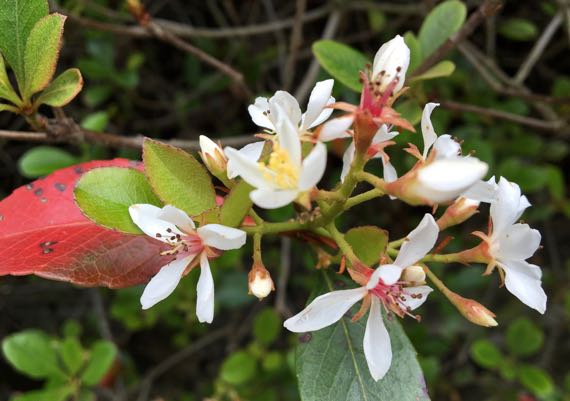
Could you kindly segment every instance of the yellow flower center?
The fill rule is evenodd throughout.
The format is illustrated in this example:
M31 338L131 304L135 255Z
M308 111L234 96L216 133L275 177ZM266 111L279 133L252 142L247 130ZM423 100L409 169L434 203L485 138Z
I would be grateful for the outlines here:
M266 164L262 162L259 163L260 168L266 168L271 171L265 171L265 178L273 183L282 189L293 189L297 187L299 175L299 169L291 163L289 155L287 151L279 147L279 146L276 142L274 145L273 151L270 155L268 163Z

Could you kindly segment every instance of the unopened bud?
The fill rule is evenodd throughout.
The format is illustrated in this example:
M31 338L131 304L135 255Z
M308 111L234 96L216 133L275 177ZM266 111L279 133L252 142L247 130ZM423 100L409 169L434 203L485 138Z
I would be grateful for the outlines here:
M424 270L421 266L413 265L405 268L402 274L401 279L402 280L409 283L421 283L425 282L426 275Z
M496 315L488 309L476 301L465 298L449 290L449 292L445 294L447 297L463 316L472 323L485 327L493 327L498 325L497 321L494 318Z
M403 36L396 35L393 39L383 44L376 54L373 62L372 81L374 88L382 92L396 79L396 83L392 92L396 93L402 89L405 81L405 77L410 61L410 50L404 41Z
M201 150L200 155L204 163L208 169L212 174L216 176L221 174L225 174L227 167L227 159L221 147L206 136L202 135L199 138L199 142Z
M440 229L440 231L452 226L460 224L467 220L477 212L480 202L470 199L464 197L460 197L451 205L447 208L442 216L438 219L437 223Z
M269 272L264 266L254 265L250 271L248 275L248 279L249 293L254 295L260 300L268 296L270 292L274 290L274 285Z

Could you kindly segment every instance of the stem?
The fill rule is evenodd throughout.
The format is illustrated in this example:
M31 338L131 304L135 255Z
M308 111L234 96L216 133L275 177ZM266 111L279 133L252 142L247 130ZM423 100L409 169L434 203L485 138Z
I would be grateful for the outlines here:
M353 266L358 266L359 263L361 263L357 256L355 255L351 245L346 241L343 234L339 232L335 225L332 222L327 225L327 229L331 236L335 241L344 255L346 256Z
M345 210L353 207L359 204L370 200L384 195L384 192L379 189L375 188L375 189L370 190L354 196L346 200L345 205Z
M253 257L254 265L263 265L262 261L261 252L261 244L262 234L258 232L253 235L254 244L253 247Z
M370 173L364 172L365 171L360 171L355 174L357 180L366 182L373 186L379 191L381 191L383 195L385 192L386 182L382 179Z

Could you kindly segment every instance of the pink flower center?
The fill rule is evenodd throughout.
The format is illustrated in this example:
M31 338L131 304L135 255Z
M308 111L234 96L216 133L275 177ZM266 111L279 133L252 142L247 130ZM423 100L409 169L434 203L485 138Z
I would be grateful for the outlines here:
M166 243L172 248L166 251L160 253L164 256L171 255L182 258L187 256L200 254L205 248L202 239L194 232L181 234L175 233L170 229L166 229L169 236L165 238ZM157 238L163 238L163 234L157 233Z

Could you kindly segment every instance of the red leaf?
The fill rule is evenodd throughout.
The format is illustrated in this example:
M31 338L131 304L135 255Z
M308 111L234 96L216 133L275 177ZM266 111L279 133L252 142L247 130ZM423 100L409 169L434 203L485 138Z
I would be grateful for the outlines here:
M80 285L119 288L145 283L168 261L158 255L162 244L145 236L131 235L108 230L96 225L84 216L73 201L73 187L83 173L93 168L110 166L143 168L141 163L122 159L115 159L108 161L92 161L63 169L16 190L9 196L0 202L0 275L20 275L35 274L42 277L56 280L67 281Z

